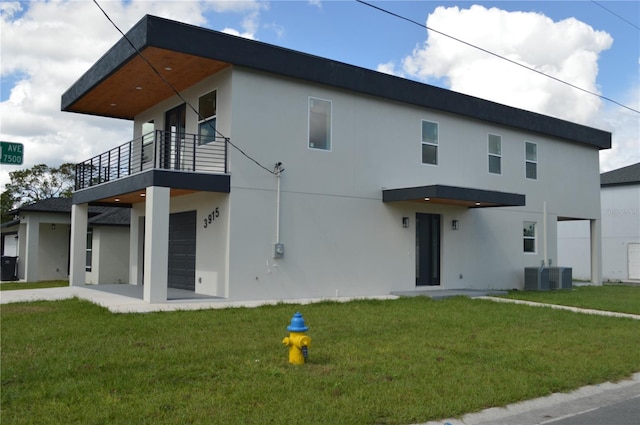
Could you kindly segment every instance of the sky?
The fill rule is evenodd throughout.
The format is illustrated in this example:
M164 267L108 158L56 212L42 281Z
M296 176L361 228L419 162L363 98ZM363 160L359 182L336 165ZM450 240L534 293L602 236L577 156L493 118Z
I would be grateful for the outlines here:
M238 1L201 1L97 0L110 17L125 33L147 13L411 79L612 132L612 149L600 151L600 172L604 172L640 162L640 75L640 1L372 1L368 3L403 17L394 16L354 0ZM10 1L0 0L0 140L24 144L24 164L0 166L0 189L9 181L9 172L43 163L54 167L66 162L80 162L133 139L133 122L60 111L61 95L122 36L91 0ZM504 60L498 55L617 102L605 100ZM494 54L469 47L470 43ZM457 42L442 33L466 42Z

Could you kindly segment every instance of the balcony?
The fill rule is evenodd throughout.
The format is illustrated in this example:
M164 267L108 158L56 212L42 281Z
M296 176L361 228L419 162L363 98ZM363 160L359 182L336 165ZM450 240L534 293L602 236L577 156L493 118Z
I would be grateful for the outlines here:
M128 177L146 171L156 169L215 174L228 174L227 162L228 142L226 138L163 131L157 130L75 165L75 191Z

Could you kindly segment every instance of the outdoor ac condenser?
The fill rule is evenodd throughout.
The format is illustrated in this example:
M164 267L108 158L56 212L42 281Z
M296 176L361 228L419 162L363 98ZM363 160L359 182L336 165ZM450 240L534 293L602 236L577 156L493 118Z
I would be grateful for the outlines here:
M527 267L525 270L525 290L539 290L562 289L572 289L572 268L566 267Z

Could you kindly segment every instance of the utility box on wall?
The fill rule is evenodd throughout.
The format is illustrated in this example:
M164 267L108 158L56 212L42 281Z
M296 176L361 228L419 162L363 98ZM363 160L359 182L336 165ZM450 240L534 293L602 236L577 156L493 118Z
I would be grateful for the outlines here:
M274 254L273 258L276 259L280 259L284 257L284 245L281 243L276 243L274 246Z

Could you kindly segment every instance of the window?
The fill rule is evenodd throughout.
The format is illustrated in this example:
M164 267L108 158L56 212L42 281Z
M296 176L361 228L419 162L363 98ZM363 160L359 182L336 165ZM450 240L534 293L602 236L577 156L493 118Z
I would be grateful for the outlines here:
M92 228L89 228L87 232L86 249L86 265L85 270L90 272L92 269L92 250L93 232Z
M217 95L217 91L214 90L199 98L199 113L198 122L199 140L198 144L201 145L215 141L216 133Z
M142 162L146 163L152 160L153 156L153 152L154 132L155 128L153 119L150 121L142 124Z
M438 165L438 123L422 120L422 139L421 143L422 155L422 164Z
M489 173L496 174L501 174L501 136L490 134L488 136L488 165Z
M526 178L536 180L537 178L537 144L530 142L525 142L525 160Z
M331 150L331 102L329 101L315 98L309 98L309 132L308 147L314 149L327 150L327 151Z
M536 253L536 222L523 222L523 247L525 253Z

